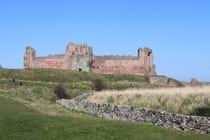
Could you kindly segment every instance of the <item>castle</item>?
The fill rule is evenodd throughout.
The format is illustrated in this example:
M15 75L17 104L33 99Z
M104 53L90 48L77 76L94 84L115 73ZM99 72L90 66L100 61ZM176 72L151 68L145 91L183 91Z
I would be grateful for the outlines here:
M65 54L59 55L50 55L47 57L36 57L36 50L31 47L26 47L26 49L24 57L24 67L27 68L46 68L59 69L90 72L96 73L109 74L131 74L148 76L151 75L156 75L155 65L153 63L153 57L152 50L148 48L139 48L138 51L138 57L134 56L94 56L92 52L92 48L90 47L86 44L81 45L77 45L73 43L69 43L67 46Z

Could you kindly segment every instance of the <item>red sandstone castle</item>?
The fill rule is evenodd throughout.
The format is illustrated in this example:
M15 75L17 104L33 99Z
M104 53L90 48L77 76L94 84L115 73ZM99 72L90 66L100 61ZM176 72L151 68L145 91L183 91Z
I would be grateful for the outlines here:
M153 63L153 57L152 50L148 48L139 48L138 51L138 57L130 56L94 56L92 52L92 48L90 47L86 44L82 45L78 45L71 43L69 43L66 49L66 53L61 55L50 55L47 57L36 57L36 50L31 47L26 47L26 50L24 58L24 67L27 68L44 68L61 69L79 71L92 72L96 73L111 74L128 74L143 75L147 76L152 75L156 75L155 66Z

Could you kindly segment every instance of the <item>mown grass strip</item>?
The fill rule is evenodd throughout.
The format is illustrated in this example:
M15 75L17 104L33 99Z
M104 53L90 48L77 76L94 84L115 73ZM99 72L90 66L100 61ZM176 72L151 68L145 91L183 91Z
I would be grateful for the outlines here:
M137 140L141 139L154 140L161 140L165 139L170 140L184 140L188 139L193 140L210 140L210 135L205 135L193 133L177 131L176 130L164 129L156 126L146 125L141 125L128 122L116 121L112 121L99 118L85 114L77 112L69 111L70 116L53 116L40 113L22 104L12 100L0 97L0 140L21 140L25 139L30 140L67 140L71 139L72 140L108 140Z

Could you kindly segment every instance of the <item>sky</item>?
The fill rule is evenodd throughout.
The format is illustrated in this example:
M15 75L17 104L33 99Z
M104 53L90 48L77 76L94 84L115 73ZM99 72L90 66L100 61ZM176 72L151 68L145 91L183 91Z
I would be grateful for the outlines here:
M31 46L36 49L37 56L46 56L49 54L64 54L68 43L73 42L77 44L81 44L86 43L93 48L94 55L130 55L137 56L137 49L143 47L148 47L153 50L154 60L156 67L157 74L172 77L182 81L190 81L192 77L202 81L210 81L210 0L0 0L0 65L5 68L23 68L23 59L26 46Z

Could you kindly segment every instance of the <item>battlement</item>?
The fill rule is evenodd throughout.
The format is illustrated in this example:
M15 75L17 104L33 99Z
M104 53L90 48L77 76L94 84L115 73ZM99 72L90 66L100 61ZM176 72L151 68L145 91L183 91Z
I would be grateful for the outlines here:
M70 43L67 45L66 54L67 55L81 54L85 54L88 55L86 54L92 55L92 48L90 47L86 44L79 45L72 43Z
M121 55L123 56L115 55L93 56L92 49L91 47L86 44L82 44L80 45L72 43L69 43L66 48L66 50L65 54L61 54L49 55L46 57L36 57L36 50L31 47L26 47L26 49L24 57L24 67L27 68L45 68L62 69L80 71L93 72L97 73L112 74L127 74L146 75L144 76L152 75L156 75L155 69L155 65L153 63L153 54L151 49L149 48L139 48L138 51L138 56L133 56L127 55L129 56Z
M94 56L94 58L99 59L113 60L136 60L139 58L135 56L133 56L127 55L129 56L123 55L122 56L116 55L105 55L103 56Z

